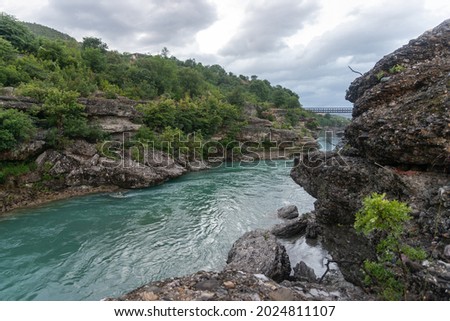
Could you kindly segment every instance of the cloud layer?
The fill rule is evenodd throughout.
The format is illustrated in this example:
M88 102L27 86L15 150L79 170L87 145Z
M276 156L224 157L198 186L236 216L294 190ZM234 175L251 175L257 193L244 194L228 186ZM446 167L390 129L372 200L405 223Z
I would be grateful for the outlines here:
M284 37L292 34L295 28L301 29L301 21L311 21L311 16L317 15L317 7L312 6L308 8L309 13L303 18L299 18L297 26L284 24L293 28L280 28L279 33L268 33L271 45L265 45L263 50L259 50L246 54L244 49L253 50L238 45L245 42L246 36L251 37L253 31L249 33L245 27L222 51L231 69L241 70L244 74L257 74L270 80L274 83L279 83L299 93L303 106L329 106L350 105L344 99L346 90L353 79L358 76L350 71L348 66L365 73L379 60L385 55L393 51L440 22L432 17L424 8L424 2L419 0L408 1L407 7L404 3L393 3L388 6L384 3L360 9L355 12L354 16L310 41L306 47L302 46L289 47L276 45L282 43ZM253 11L247 23L253 26L252 22L267 19L265 10ZM292 16L299 16L298 12ZM276 27L275 23L270 27Z
M385 55L443 21L450 10L450 5L444 0L391 0L369 1L348 0L339 3L326 0L256 0L170 0L131 0L127 1L109 0L82 0L72 1L50 0L4 0L0 5L0 10L15 15L18 19L44 24L69 34L80 40L85 36L101 37L112 49L131 52L155 53L166 47L176 56L181 59L193 58L205 64L219 64L235 74L254 75L267 79L273 84L281 84L295 91L300 95L302 104L306 106L332 105L350 105L344 100L345 90L357 75L348 70L348 65L364 73ZM199 48L208 45L208 39L200 45L197 35L205 30L215 30L210 41L222 46L212 54L203 53ZM236 27L219 30L225 21L232 22Z
M320 8L317 1L302 0L304 1L280 0L275 2L274 1L254 2L249 5L246 9L246 15L239 28L239 32L223 48L219 53L226 56L250 57L280 50L287 47L284 38L294 35L306 22L314 20L316 14Z
M64 31L69 32L75 30L85 35L93 35L101 37L110 42L117 48L133 48L137 51L142 48L182 47L193 42L197 33L212 24L218 17L214 6L206 0L186 0L156 1L134 0L129 1L115 0L102 0L98 1L86 0L70 1L50 0L45 8L41 10L42 14L41 19L58 26L64 26Z

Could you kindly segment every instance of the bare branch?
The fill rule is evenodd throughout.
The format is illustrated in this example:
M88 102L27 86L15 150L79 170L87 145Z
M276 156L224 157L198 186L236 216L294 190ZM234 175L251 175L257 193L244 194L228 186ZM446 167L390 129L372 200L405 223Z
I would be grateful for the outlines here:
M318 282L319 284L322 283L322 282L327 274L330 270L330 263L342 264L359 265L359 267L362 263L361 262L345 261L345 260L343 261L331 260L327 258L327 263L325 264L326 266L326 270L323 274L321 278L320 278Z
M349 66L347 67L353 72L361 75L362 76L364 75L360 72L353 69Z

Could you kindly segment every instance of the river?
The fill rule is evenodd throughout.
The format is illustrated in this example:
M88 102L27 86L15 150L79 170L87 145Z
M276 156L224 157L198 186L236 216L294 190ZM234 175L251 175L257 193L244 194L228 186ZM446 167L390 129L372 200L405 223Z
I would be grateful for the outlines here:
M225 166L202 172L188 174L159 186L116 194L98 194L54 202L43 206L13 211L0 219L0 300L97 300L120 295L150 281L176 276L181 276L201 270L218 270L224 266L227 254L234 241L247 231L257 228L268 228L281 221L276 216L276 209L289 204L296 204L302 213L312 210L314 199L310 196L289 177L290 164L284 161L277 161L272 163L237 167ZM320 268L323 251L320 247L309 247L303 239L283 241L294 260L303 259L313 267Z

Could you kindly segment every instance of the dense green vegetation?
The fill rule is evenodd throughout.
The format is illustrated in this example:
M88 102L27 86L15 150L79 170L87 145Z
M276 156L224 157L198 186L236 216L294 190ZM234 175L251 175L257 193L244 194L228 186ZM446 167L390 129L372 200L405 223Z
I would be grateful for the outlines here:
M7 177L12 176L19 176L27 173L36 168L36 164L34 163L18 162L0 162L0 184L2 184L6 182Z
M160 135L168 129L177 129L185 135L195 132L203 137L208 138L219 132L225 133L228 139L232 139L244 122L243 110L246 105L258 106L261 117L270 119L270 110L275 108L287 110L285 123L277 125L282 128L289 128L305 120L307 128L314 129L320 125L336 121L332 117L315 115L302 109L297 94L286 88L271 85L269 81L226 72L220 65L206 66L191 59L182 61L172 57L166 48L156 55L122 53L108 50L108 46L98 38L86 37L80 44L68 36L49 28L34 24L25 24L6 14L0 14L0 87L15 87L17 95L32 97L42 103L42 107L33 111L32 116L2 112L3 117L27 118L26 127L33 128L31 116L44 120L43 125L49 128L47 140L55 147L62 146L68 138L83 137L93 141L103 137L98 130L88 125L82 106L77 103L77 97L86 97L101 91L105 97L113 99L123 95L131 99L147 101L138 107L143 114L144 128L140 134L142 139L148 136ZM8 127L4 119L1 133L3 140L0 150L9 149L30 136L31 131L25 131L22 137Z
M63 40L72 41L76 42L76 40L68 35L52 28L35 23L32 23L24 22L24 25L29 28L32 33L36 36L39 37L43 37L55 40Z
M20 111L10 109L6 110L0 108L0 152L3 151L12 149L22 142L29 140L35 132L35 127L32 120L30 116Z
M386 195L374 193L363 200L363 206L360 211L356 214L355 229L376 240L376 244L377 260L366 260L364 263L364 270L366 274L366 284L373 287L381 296L385 300L394 300L407 299L407 295L411 282L411 273L406 263L416 260L424 260L427 254L421 249L410 246L403 242L402 238L405 230L405 225L411 218L409 214L411 210L407 204L394 200L390 201L385 199Z

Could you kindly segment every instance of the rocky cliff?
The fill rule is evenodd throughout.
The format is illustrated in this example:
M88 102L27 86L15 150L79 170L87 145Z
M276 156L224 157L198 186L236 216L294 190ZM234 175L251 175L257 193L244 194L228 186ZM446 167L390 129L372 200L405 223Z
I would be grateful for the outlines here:
M63 148L55 149L46 142L47 130L41 127L30 142L24 143L12 150L0 152L0 162L29 162L33 170L27 174L9 176L0 185L0 213L19 207L34 204L48 200L97 191L112 190L120 188L141 188L158 184L181 175L191 170L207 169L207 163L201 160L189 161L183 155L175 159L166 153L156 150L148 150L144 148L130 147L130 141L142 125L142 115L134 108L144 101L137 101L121 97L114 99L104 99L100 93L90 98L79 98L77 103L82 104L89 123L97 126L108 135L108 141L95 144L80 139L72 141ZM304 147L318 146L314 139L303 137L299 130L274 129L271 121L258 118L250 114L245 116L248 124L242 128L236 139L242 144L242 154L238 153L236 157L245 157L249 160L254 159L273 159L289 157L293 153ZM7 109L14 109L31 113L40 102L30 98L14 96L14 89L3 90L4 96L0 96L0 107ZM268 142L268 149L257 148L261 142ZM213 137L213 140L219 140L224 137ZM233 157L234 153L228 153Z
M448 171L450 164L450 147L449 143L450 133L450 99L448 93L450 85L450 58L449 54L450 24L448 20L436 28L411 41L405 46L386 56L377 63L373 69L353 82L347 92L346 99L354 103L353 120L345 135L349 145L357 149L361 156L381 164L398 165L426 168L439 171Z
M346 98L354 103L352 122L345 131L344 142L338 151L331 153L314 153L303 157L291 173L292 178L316 198L315 209L316 218L322 229L322 238L336 260L358 262L374 256L374 248L370 240L356 233L352 227L363 198L373 192L386 193L389 199L398 199L412 206L414 219L408 229L406 242L412 245L419 245L428 250L429 258L414 274L416 285L415 298L436 299L450 299L450 258L447 252L450 242L450 143L450 102L448 92L450 85L450 19L440 25L380 60L374 68L354 81L347 92ZM362 276L356 265L341 264L340 268L347 279L360 285Z
M134 107L140 102L124 98L114 99L95 98L79 99L79 103L84 105L89 122L98 126L111 137L107 142L96 144L90 143L84 140L75 140L63 149L56 150L46 145L44 138L46 135L45 130L40 130L33 141L20 146L13 151L0 153L0 161L32 161L34 169L27 174L8 177L4 183L0 185L0 213L8 211L15 208L34 204L57 198L61 198L98 191L113 190L120 188L141 188L151 186L179 176L187 172L189 168L177 162L167 154L160 151L146 151L145 162L137 162L132 155L132 150L126 148L126 143L140 127L140 116ZM0 98L0 106L7 108L12 108L25 111L31 109L37 102L32 99L8 96Z

